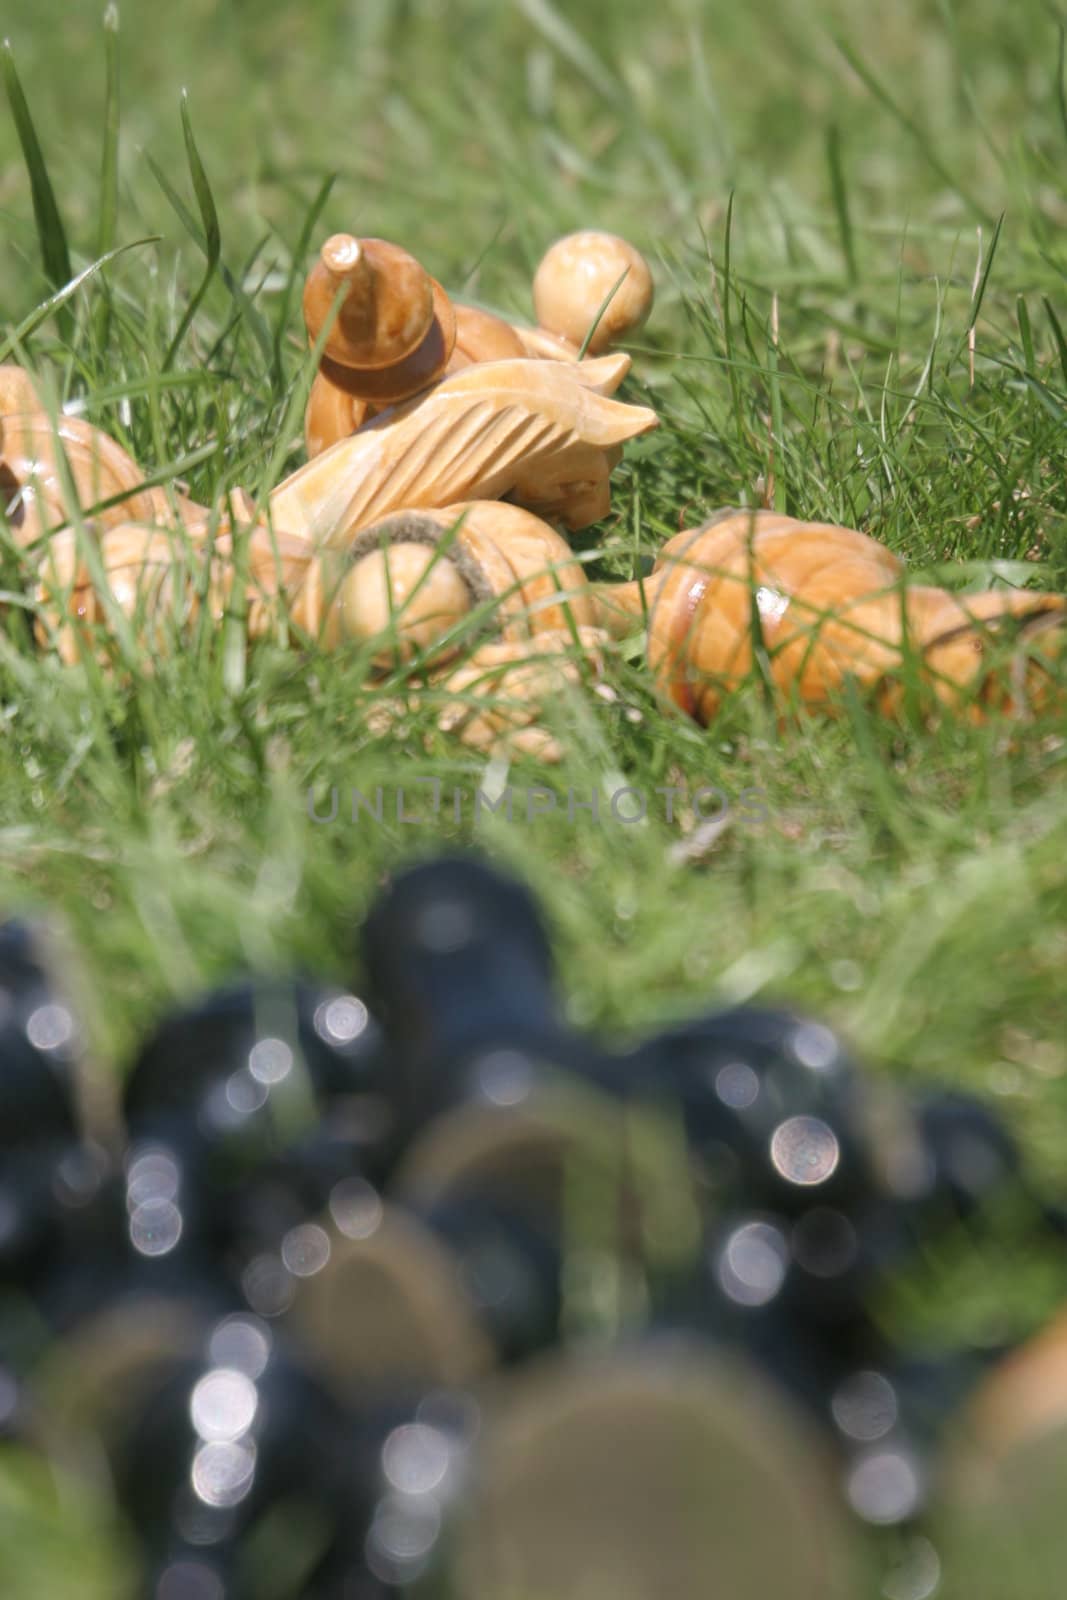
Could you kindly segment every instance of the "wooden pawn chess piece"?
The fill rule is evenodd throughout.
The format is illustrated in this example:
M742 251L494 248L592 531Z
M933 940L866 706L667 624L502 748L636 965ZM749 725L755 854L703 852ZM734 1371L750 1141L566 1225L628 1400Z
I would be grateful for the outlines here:
M133 523L103 531L99 539L97 577L74 529L54 536L39 566L37 636L71 663L125 618L139 641L153 653L166 653L205 611L216 626L234 603L237 574L243 570L247 633L254 640L279 631L286 622L330 650L350 644L379 645L371 660L381 670L405 661L428 673L441 696L440 725L480 748L515 733L521 748L552 753L555 745L537 722L548 695L580 674L582 650L594 658L600 638L585 572L555 530L518 507L491 501L399 512L356 535L347 550L319 553L306 539L257 524L244 532L240 561L229 527L196 541L190 529L171 530Z
M81 419L61 413L55 418L45 410L28 375L20 367L0 365L0 504L12 536L21 549L37 546L51 530L67 525L77 516L90 516L98 527L114 526L130 520L170 520L174 513L164 488L144 486L144 473L122 447L103 430ZM175 502L180 516L193 513L192 503L179 494Z
M548 335L567 354L577 355L584 345L589 355L598 356L642 326L651 313L655 289L646 259L632 244L615 234L587 229L562 238L550 247L539 265L534 280L533 295L539 335ZM534 336L540 354L555 354L555 346Z

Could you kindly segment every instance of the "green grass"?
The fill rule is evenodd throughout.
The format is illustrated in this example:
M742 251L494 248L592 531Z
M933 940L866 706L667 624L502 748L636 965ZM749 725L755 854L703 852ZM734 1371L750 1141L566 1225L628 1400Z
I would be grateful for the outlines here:
M525 318L533 267L551 238L582 224L623 231L650 254L659 294L626 394L661 411L663 429L627 450L607 522L576 540L594 576L634 576L668 535L725 505L772 503L791 514L863 528L942 581L1067 587L1067 129L1058 22L1042 2L907 0L881 9L807 0L709 6L697 0L592 0L557 10L550 0L389 0L125 7L117 35L92 8L39 0L11 26L11 47L37 140L0 118L0 307L12 350L47 375L56 404L75 398L159 480L181 477L206 502L239 484L257 495L301 461L299 384L307 378L299 292L313 243L338 228L398 239L457 293ZM351 971L357 923L385 869L412 853L473 836L526 873L548 906L572 1016L621 1035L723 998L783 995L828 1016L877 1069L901 1078L938 1077L995 1096L1047 1181L1067 1178L1067 745L1062 718L1016 728L880 720L858 703L841 720L778 727L753 687L707 732L664 712L632 653L608 662L612 700L580 692L554 709L570 753L554 773L518 761L506 778L518 790L547 783L560 798L552 816L455 826L451 809L420 828L389 819L397 787L433 775L470 797L487 764L435 730L426 704L385 735L368 718L381 695L362 656L246 646L240 617L148 665L120 657L114 672L64 668L32 645L24 569L9 551L0 584L13 597L0 636L0 896L6 906L47 905L65 924L80 961L93 1056L119 1064L166 1003L243 965ZM697 861L671 853L693 821L682 800L672 825L657 806L642 827L568 816L566 796L715 784L731 801L730 824ZM345 795L384 785L384 823L346 822ZM50 316L35 311L102 253L125 246ZM307 798L342 791L336 824L312 821ZM767 819L755 823L738 802L747 788L763 790Z

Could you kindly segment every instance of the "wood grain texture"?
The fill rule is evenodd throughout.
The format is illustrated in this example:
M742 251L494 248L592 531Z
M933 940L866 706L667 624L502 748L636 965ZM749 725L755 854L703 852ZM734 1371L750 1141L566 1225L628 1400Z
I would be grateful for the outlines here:
M171 503L162 488L144 488L142 471L132 459L108 434L83 420L61 414L55 419L42 411L7 413L0 418L0 488L13 538L23 548L37 544L49 531L69 523L76 514L90 514L97 527L111 527L130 520L163 521L172 519ZM121 502L104 509L93 509L112 499Z
M807 523L766 511L737 511L675 537L663 548L652 576L642 583L601 586L596 595L602 624L621 636L648 621L648 663L665 693L700 722L710 723L726 696L760 668L782 700L829 708L849 679L874 692L886 711L899 704L910 675L917 676L947 705L971 704L976 713L993 704L1021 710L1050 693L1048 667L1063 648L1067 598L1030 591L998 591L965 595L907 582L904 566L890 551L862 533L826 524ZM989 672L1000 643L1013 639L1017 643L1005 671Z
M590 445L607 451L658 426L656 414L648 408L625 405L597 392L597 383L614 382L618 366L610 356L606 369L590 362L581 380L563 363L520 360L476 364L444 379L424 396L380 414L286 479L271 495L271 519L277 528L306 537L318 548L342 547L355 532L399 507L430 508L469 498L496 499L510 492L521 477L526 483L540 465L558 482L578 452L580 460Z

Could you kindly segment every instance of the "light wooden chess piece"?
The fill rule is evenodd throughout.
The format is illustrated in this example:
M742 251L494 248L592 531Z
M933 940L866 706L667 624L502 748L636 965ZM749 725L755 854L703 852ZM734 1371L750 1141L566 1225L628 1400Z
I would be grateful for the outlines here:
M0 366L0 501L12 538L22 548L38 547L50 531L66 525L78 517L90 517L98 527L114 526L130 520L170 520L174 511L165 489L145 486L143 473L129 455L106 432L79 418L61 413L54 418L46 411L28 374L15 365ZM180 515L191 509L191 503L179 495L174 501Z
M304 287L303 308L309 339L316 342L337 305L336 318L325 339L321 364L310 396L305 429L310 456L357 428L372 410L404 400L426 388L446 370L456 343L456 314L448 295L411 254L387 241L337 233L326 241Z
M883 545L855 530L798 520L768 511L725 511L701 528L680 534L664 547L649 578L596 588L600 624L621 638L647 626L647 663L665 695L700 722L710 723L728 695L760 668L780 702L830 710L849 680L869 692L886 712L899 707L911 679L948 706L963 707L977 719L994 706L1021 714L1055 696L1054 662L1063 659L1067 627L1067 597L1033 591L995 591L968 595L906 582L904 565Z
M522 509L497 502L471 502L430 510L403 510L360 532L345 551L317 552L307 540L257 524L237 532L243 543L239 558L233 530L164 529L131 523L100 533L96 577L76 529L54 536L39 564L37 638L72 664L124 621L148 656L174 649L204 609L216 626L242 597L249 639L263 638L289 627L326 649L365 644L379 672L403 664L420 673L434 692L440 726L482 749L501 741L551 760L559 751L554 739L537 725L548 697L596 661L599 634L589 584L565 541L550 527ZM244 594L235 589L243 573Z
M655 411L610 399L628 369L628 358L619 354L573 364L526 359L477 363L443 378L428 391L373 418L290 476L271 494L271 517L274 527L306 537L318 548L345 548L357 531L400 507L429 509L464 499L494 499L509 495L536 501L543 497L570 530L586 527L604 510L603 490L620 444L659 426Z
M577 364L588 335L590 356L599 355L647 319L652 303L652 278L645 260L635 248L616 235L588 231L559 241L544 257L535 277L534 298L540 327L524 329L480 308L455 304L412 256L386 241L337 234L326 241L305 285L304 314L309 339L314 345L332 314L336 319L327 337L305 415L305 442L310 459L358 429L381 410L425 391L441 377L475 364L527 358Z
M590 356L600 355L643 325L651 312L655 292L650 270L644 257L627 240L610 233L589 230L572 234L556 242L542 259L534 279L533 296L539 328L576 355L585 346ZM541 353L548 353L552 348L542 343Z

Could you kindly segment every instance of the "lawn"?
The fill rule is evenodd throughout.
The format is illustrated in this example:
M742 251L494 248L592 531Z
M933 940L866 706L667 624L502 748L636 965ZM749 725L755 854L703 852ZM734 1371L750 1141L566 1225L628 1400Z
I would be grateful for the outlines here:
M725 505L761 505L862 529L954 588L1008 583L1067 589L1067 115L1062 26L1043 0L909 0L863 9L839 0L756 0L751 5L639 0L317 0L126 5L106 28L96 7L38 0L10 21L10 45L61 214L72 273L123 245L54 316L32 317L56 286L57 229L39 230L13 119L0 117L0 310L6 346L47 374L56 404L75 400L158 480L180 477L205 502L240 484L256 495L301 462L301 386L309 379L299 291L315 243L338 229L398 240L455 292L516 317L529 317L531 273L552 238L583 225L623 232L649 255L658 291L623 397L656 406L664 426L626 450L608 520L576 539L593 577L636 576L667 537ZM1047 1182L1067 1179L1067 728L1052 716L1021 726L881 719L857 700L839 720L778 723L753 685L707 731L664 709L632 651L607 662L608 694L577 693L552 709L568 755L554 771L519 760L505 773L437 731L425 704L382 732L365 654L313 655L245 641L240 616L151 663L121 657L112 672L66 667L34 648L24 572L8 551L0 651L0 900L53 913L72 948L93 1056L117 1067L164 1006L242 966L352 973L358 921L384 871L412 853L474 838L527 875L548 907L571 1017L621 1036L725 998L786 997L837 1024L872 1069L905 1080L936 1077L993 1097ZM1042 1306L1009 1288L1002 1294L946 1294L945 1318L1027 1322ZM702 849L679 849L695 827L689 796L704 785L722 792L726 825ZM222 253L189 326L182 319L206 272L204 207L216 213ZM513 786L513 816L474 816L473 794L482 783ZM626 786L654 798L642 823L615 821L609 797ZM350 819L347 796L385 791L383 820ZM528 818L526 792L548 785L556 808ZM445 785L440 815L426 815L427 777ZM421 824L396 820L402 788ZM671 821L654 790L679 789Z

